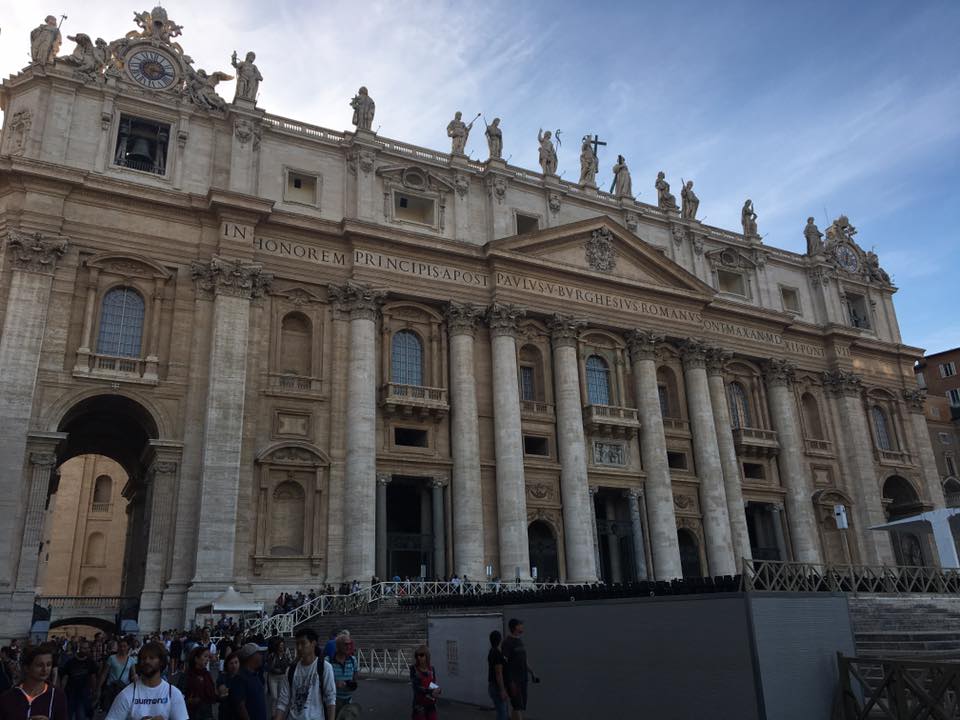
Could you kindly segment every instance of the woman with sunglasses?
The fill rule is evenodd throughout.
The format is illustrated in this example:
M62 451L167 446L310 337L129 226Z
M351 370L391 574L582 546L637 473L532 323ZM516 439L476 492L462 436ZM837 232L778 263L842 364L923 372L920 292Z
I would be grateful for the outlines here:
M437 683L435 670L431 663L430 649L425 644L419 646L415 652L415 663L410 670L410 677L413 690L413 703L412 720L437 720L437 697L440 693L440 689Z

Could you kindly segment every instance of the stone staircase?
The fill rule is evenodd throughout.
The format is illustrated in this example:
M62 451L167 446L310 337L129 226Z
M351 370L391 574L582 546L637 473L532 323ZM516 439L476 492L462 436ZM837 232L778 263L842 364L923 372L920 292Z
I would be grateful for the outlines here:
M375 611L357 614L331 614L315 617L300 626L313 628L325 643L331 631L348 629L359 650L404 650L409 658L413 658L413 650L427 640L427 620L425 611L414 612L397 609L396 601L384 600Z
M937 660L960 660L960 597L924 595L906 596L851 596L848 600L852 627L854 632L857 656L865 657L907 658Z

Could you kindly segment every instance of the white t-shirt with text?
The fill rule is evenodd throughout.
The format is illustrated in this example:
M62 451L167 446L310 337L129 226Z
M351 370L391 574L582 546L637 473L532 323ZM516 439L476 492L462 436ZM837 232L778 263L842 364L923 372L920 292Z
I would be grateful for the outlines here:
M104 720L139 720L146 717L159 716L168 720L188 720L188 714L183 696L180 690L163 679L157 687L148 687L139 680L128 685L118 694Z

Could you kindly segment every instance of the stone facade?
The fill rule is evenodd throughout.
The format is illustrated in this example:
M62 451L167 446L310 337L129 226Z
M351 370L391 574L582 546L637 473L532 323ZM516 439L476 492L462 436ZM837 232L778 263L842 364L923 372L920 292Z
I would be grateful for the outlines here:
M664 209L491 159L483 162L405 144L362 129L343 133L271 115L244 98L221 103L169 38L148 41L169 62L170 85L145 88L125 64L104 65L90 76L63 64L35 64L2 82L4 124L0 145L0 504L0 567L1 636L25 632L37 583L36 555L53 468L84 452L110 456L128 473L129 556L141 565L141 628L177 627L227 585L264 600L285 589L388 575L548 576L573 581L736 573L743 557L878 563L896 560L889 538L866 529L886 516L889 479L919 507L942 506L943 494L927 462L929 438L913 431L909 398L917 349L902 345L892 300L895 289L838 220L825 250L801 256ZM846 504L852 527L845 544L831 518L834 504ZM146 39L129 39L115 51L130 59ZM885 432L879 436L874 408L885 414Z

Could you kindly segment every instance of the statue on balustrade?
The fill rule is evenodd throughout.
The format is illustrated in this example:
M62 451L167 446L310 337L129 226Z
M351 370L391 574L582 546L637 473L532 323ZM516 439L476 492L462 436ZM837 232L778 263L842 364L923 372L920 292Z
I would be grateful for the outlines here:
M552 139L552 134L549 130L544 132L542 129L538 130L539 154L539 160L542 170L545 175L555 175L558 164L558 157Z
M657 191L658 202L658 206L661 210L665 210L669 211L678 209L675 196L670 191L670 184L666 181L664 172L660 171L657 176L655 187Z
M487 140L490 159L502 159L502 149L503 145L502 136L502 131L500 128L500 118L496 117L491 124L487 125L485 133Z
M31 31L30 35L31 47L31 63L37 65L53 64L62 41L62 36L55 16L48 15L40 26Z
M238 56L235 50L232 55L231 62L237 73L237 81L234 100L246 100L255 103L258 93L259 83L264 79L254 62L256 57L254 52L248 52L243 61L238 61Z
M375 104L373 100L369 95L366 87L361 85L356 96L350 101L350 105L354 110L352 121L353 125L359 130L371 130L375 112Z

